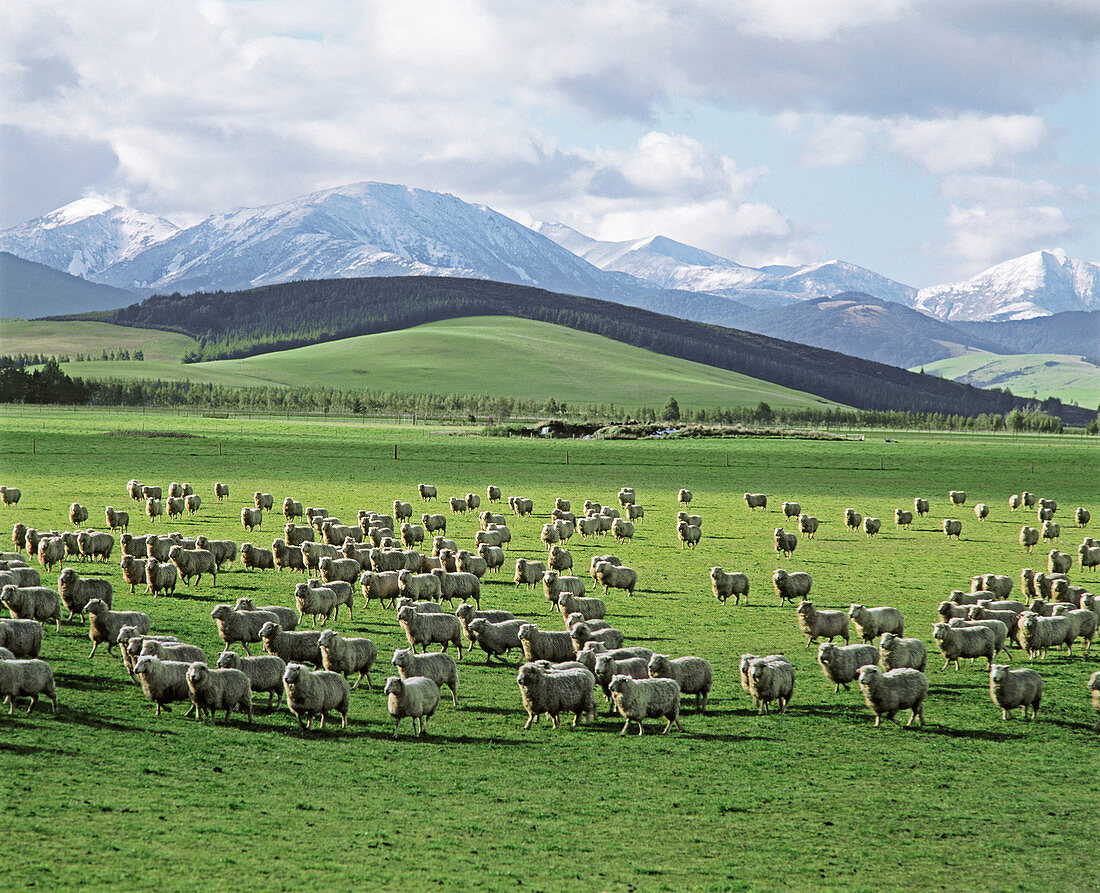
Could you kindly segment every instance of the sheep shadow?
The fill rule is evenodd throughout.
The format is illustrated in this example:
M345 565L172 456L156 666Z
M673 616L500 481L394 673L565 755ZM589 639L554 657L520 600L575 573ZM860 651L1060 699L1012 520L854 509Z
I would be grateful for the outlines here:
M78 755L74 752L62 749L45 747L34 745L23 745L4 742L0 742L0 754L9 753L21 756L30 756L38 754L48 754L66 757L73 757Z
M104 730L116 732L134 732L141 731L141 725L128 725L112 721L81 710L77 710L61 706L56 718L59 723L70 725L79 725L98 730Z
M58 687L67 689L91 691L101 691L105 689L126 690L130 688L132 684L126 679L92 677L67 673L55 673L54 677Z
M952 728L948 726L934 725L927 725L919 727L909 727L927 734L956 738L973 739L994 742L1001 742L1018 741L1024 739L1025 735L1021 733L1004 733L985 730Z

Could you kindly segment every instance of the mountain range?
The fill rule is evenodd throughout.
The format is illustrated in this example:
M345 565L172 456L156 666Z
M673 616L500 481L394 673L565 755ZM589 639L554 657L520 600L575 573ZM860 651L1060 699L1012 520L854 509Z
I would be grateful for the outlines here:
M1007 261L967 281L918 290L840 259L804 266L750 267L662 236L623 242L598 241L561 224L543 223L529 228L487 207L468 203L454 196L390 184L367 182L319 191L284 202L214 215L183 229L162 218L95 199L83 199L0 233L0 251L97 283L137 294L231 290L304 279L424 275L485 279L612 301L690 320L737 327L816 344L903 366L932 360L998 341L949 327L991 320L1013 320L1100 309L1100 265L1045 251ZM4 296L4 313L22 315L35 303L12 299ZM95 309L75 298L67 312Z

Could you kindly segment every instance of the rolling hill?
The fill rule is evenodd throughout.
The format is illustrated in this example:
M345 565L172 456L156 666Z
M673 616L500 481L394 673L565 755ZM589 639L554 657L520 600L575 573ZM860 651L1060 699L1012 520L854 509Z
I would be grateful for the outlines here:
M754 406L762 400L777 408L837 406L833 402L717 368L672 357L548 323L510 317L470 317L420 325L403 330L349 338L239 359L184 364L179 360L195 343L184 336L92 322L25 322L19 335L46 353L54 353L49 344L82 343L95 337L107 344L136 345L143 337L160 346L156 359L139 362L99 361L61 364L66 373L88 379L102 378L186 380L230 386L321 386L339 389L410 393L433 391L544 400L549 396L568 403L611 402L625 407L662 406L671 394L684 408ZM174 347L175 357L164 354Z
M1081 356L1041 354L1025 354L1005 356L992 354L973 354L950 358L924 365L924 372L986 388L1007 388L1018 396L1044 399L1049 396L1057 397L1065 403L1074 403L1094 410L1100 403L1100 367Z
M80 312L117 309L138 300L133 293L107 285L98 284L33 261L26 260L6 252L0 252L0 316L24 318L65 315Z

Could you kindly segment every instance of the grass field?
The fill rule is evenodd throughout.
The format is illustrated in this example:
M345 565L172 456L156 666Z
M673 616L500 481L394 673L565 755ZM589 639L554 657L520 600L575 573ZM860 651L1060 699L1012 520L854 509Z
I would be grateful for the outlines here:
M123 370L135 369L135 374L126 377L156 377L149 374L139 374L142 369L178 365L180 358L197 343L186 335L156 330L131 328L107 323L84 321L73 322L44 320L2 319L0 323L0 354L25 353L51 355L99 354L103 350L143 350L146 360L142 362L131 361L116 363L101 362L69 364L64 367L76 376L86 367L106 367L119 369L118 376L124 376Z
M1100 367L1086 362L1080 356L1046 354L998 355L976 353L968 355L950 358L923 365L924 372L985 388L1007 387L1017 396L1044 399L1050 396L1086 407L1094 407L1100 404Z
M434 323L399 331L347 339L246 358L183 365L177 361L194 343L182 336L87 322L57 323L16 321L9 335L7 320L1 328L5 352L32 350L48 353L81 350L66 344L92 342L106 347L119 346L136 347L145 336L164 348L155 357L147 350L145 362L85 362L62 365L67 373L86 378L162 378L236 386L297 385L407 393L434 391L475 395L489 393L528 399L554 399L574 403L602 402L631 407L663 406L669 395L676 395L683 408L753 406L764 400L774 407L837 406L830 401L722 369L682 360L547 323L507 317L475 317ZM72 326L72 338L64 329Z
M794 608L778 606L769 581L776 566L811 572L818 606L894 604L907 616L907 632L928 642L937 603L980 571L1019 575L1021 566L1044 567L1045 553L1026 556L1015 542L1025 515L1007 510L1008 494L1025 489L1059 501L1063 551L1074 551L1082 535L1068 518L1074 505L1100 506L1097 446L1084 438L890 435L901 442L705 441L531 441L420 429L277 422L235 423L135 416L49 411L37 416L7 416L0 432L4 481L24 491L19 507L0 509L2 522L66 530L68 503L79 499L100 523L105 503L131 509L134 533L151 531L125 493L126 480L192 482L205 501L197 519L154 527L271 543L282 519L270 516L254 538L240 530L239 513L257 488L324 507L350 522L360 507L388 511L393 498L415 502L418 481L436 483L442 500L493 484L535 500L535 517L513 520L508 559L542 556L538 535L556 496L612 502L620 485L634 486L647 513L632 544L570 542L576 568L585 575L591 555L611 551L640 572L636 596L608 595L608 616L634 644L705 657L715 665L715 687L705 716L684 705L684 733L619 737L619 718L554 731L545 720L525 733L514 666L487 666L479 650L460 662L459 707L442 703L426 739L394 739L381 690L393 649L403 644L393 612L374 605L334 624L342 634L370 636L379 645L374 690L353 692L349 729L302 732L286 710L211 728L173 713L156 718L115 657L100 652L89 662L86 627L71 621L46 631L43 652L58 679L61 713L0 714L0 801L8 830L0 844L6 888L141 886L165 890L228 887L502 890L1096 890L1100 877L1092 840L1100 798L1100 749L1084 683L1100 665L1100 649L1032 662L1047 682L1038 722L1001 721L980 662L942 673L932 654L925 728L873 723L857 689L834 694L796 628ZM212 661L220 649L209 610L240 596L292 606L295 576L234 570L154 601L122 584L116 554L108 566L76 568L114 581L117 608L148 611L156 628L204 646ZM735 678L738 656L786 652L798 671L794 700L787 715L757 716ZM801 540L792 561L777 561L770 541L786 498L823 520L816 541ZM508 576L485 582L482 602L555 626L541 593L514 589ZM692 488L705 535L697 551L680 550L675 538L676 491ZM709 593L710 566L746 571L752 586L748 606L719 605ZM872 540L842 529L845 506L883 518L883 532ZM907 531L894 531L892 510L928 496L933 513ZM448 536L471 543L477 518L448 516ZM939 529L943 517L963 518L963 540L948 542ZM744 491L768 493L768 511L751 513L741 499ZM229 483L231 499L219 505L211 495L214 481ZM948 508L948 489L967 490L967 507ZM989 502L992 518L978 524L969 505Z

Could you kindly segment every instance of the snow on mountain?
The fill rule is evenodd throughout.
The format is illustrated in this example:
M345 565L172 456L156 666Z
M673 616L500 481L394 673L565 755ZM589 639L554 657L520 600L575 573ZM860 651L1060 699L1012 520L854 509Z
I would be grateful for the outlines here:
M1100 264L1068 258L1063 250L1039 251L1001 263L965 281L922 289L917 295L916 308L943 319L974 321L1001 321L1025 319L1067 311L1100 309Z
M830 261L797 268L777 267L760 269L744 266L709 252L660 236L621 242L609 242L592 239L562 224L539 223L535 229L604 270L620 271L661 286L719 295L736 299L755 307L775 307L810 298L825 297L848 291L858 291L911 306L917 291L859 266L839 261Z
M78 276L91 279L116 262L133 257L176 232L178 228L168 220L94 198L84 198L23 224L0 232L0 249L21 258Z

